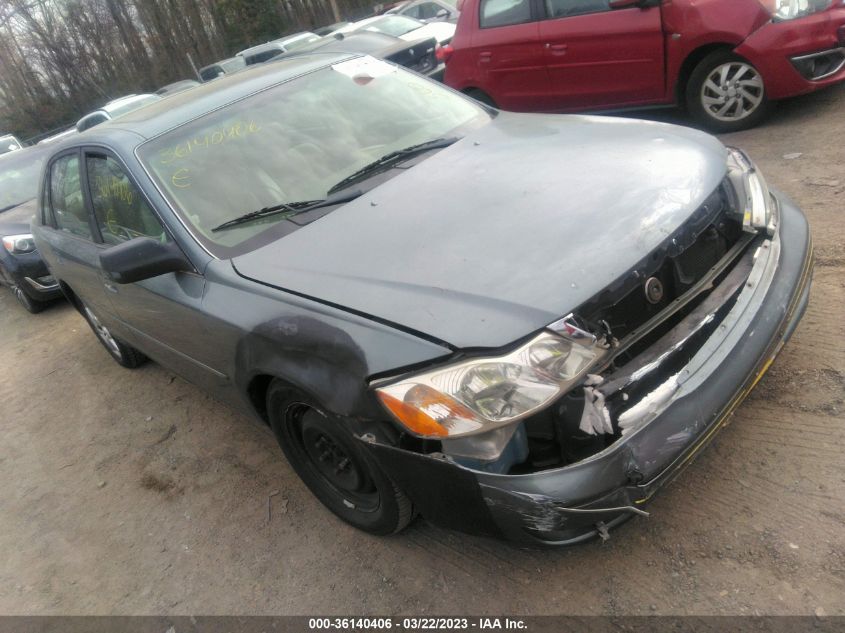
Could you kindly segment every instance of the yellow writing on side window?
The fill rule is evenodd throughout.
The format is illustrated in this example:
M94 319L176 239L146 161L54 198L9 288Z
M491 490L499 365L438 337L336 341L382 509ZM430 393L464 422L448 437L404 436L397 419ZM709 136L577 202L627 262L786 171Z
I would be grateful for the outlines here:
M212 147L222 145L230 141L240 139L258 132L261 128L255 121L232 123L215 130L209 131L203 135L162 150L159 153L161 165L166 165L186 158L197 151L203 151Z
M123 202L129 205L133 203L135 194L128 181L114 176L110 177L96 176L96 183L99 194L104 197Z

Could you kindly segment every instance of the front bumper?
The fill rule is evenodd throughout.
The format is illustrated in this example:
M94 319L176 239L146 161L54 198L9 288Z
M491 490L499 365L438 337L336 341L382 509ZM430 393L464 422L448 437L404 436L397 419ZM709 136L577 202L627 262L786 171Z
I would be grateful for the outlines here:
M385 470L411 498L423 516L440 526L478 534L507 537L513 540L554 545L571 545L594 537L638 514L646 514L643 508L656 492L685 468L729 420L730 415L761 378L799 322L808 302L812 271L812 252L809 228L801 211L780 195L780 222L777 235L750 252L746 270L738 264L731 275L741 275L733 292L726 278L698 309L666 336L675 342L670 355L684 357L684 344L706 334L686 356L686 364L671 371L672 390L654 384L622 414L635 419L628 433L604 451L584 461L558 469L523 475L500 475L470 470L438 455L423 455L372 442L365 443ZM659 367L666 356L661 355L659 363L645 357L635 381ZM612 376L608 384L618 383L619 392L607 394L609 399L625 391L633 394L632 382Z
M446 66L444 62L439 62L437 66L430 70L424 74L429 78L439 82L443 82L445 71Z
M755 32L736 48L736 52L750 61L760 72L763 77L769 98L780 99L807 93L841 82L845 80L845 66L833 67L834 72L821 74L818 78L813 78L807 63L808 56L819 54L831 54L845 45L840 29L845 27L845 7L836 7L800 19L767 23Z

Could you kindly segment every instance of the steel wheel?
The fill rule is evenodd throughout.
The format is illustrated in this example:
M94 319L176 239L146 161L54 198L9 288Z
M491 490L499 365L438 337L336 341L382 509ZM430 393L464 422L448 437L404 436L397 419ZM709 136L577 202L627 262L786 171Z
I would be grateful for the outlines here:
M122 354L119 345L109 331L99 320L89 308L84 306L85 314L91 325L95 333L110 352L118 359L122 358Z
M708 115L719 121L728 122L735 122L743 120L755 113L763 104L765 96L765 87L761 76L754 67L744 61L732 61L720 65L711 72L702 87L700 96L702 105Z
M294 425L294 436L297 441L297 448L307 460L327 491L336 494L341 503L360 512L375 512L379 507L379 497L366 462L349 447L343 437L328 426L322 423L321 414L303 403L295 403L287 408L288 423Z
M413 517L413 506L406 496L386 474L349 427L353 421L326 412L309 397L279 380L273 380L269 386L266 400L271 426L288 461L309 489L330 511L353 526L371 533L383 535L392 534L404 528Z

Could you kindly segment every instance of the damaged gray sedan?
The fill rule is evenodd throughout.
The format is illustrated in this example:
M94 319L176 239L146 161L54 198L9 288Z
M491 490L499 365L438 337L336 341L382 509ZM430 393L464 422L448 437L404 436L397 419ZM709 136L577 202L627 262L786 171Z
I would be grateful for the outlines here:
M219 79L76 136L59 147L47 166L34 233L39 250L66 294L117 363L133 368L150 357L269 424L296 473L331 511L356 527L381 535L400 531L417 513L446 528L549 545L567 545L600 535L644 510L651 497L703 449L767 369L798 323L808 301L812 263L808 223L792 202L769 188L749 157L705 134L675 126L597 117L520 115L496 111L415 74L367 57L304 55Z

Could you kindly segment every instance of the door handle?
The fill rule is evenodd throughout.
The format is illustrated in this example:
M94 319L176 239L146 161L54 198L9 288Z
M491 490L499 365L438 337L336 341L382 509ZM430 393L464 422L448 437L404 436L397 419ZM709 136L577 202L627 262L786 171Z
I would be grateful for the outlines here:
M479 62L482 63L488 63L491 61L492 57L492 52L487 51L479 53Z
M565 55L568 49L568 44L556 44L546 43L545 47L554 55Z

